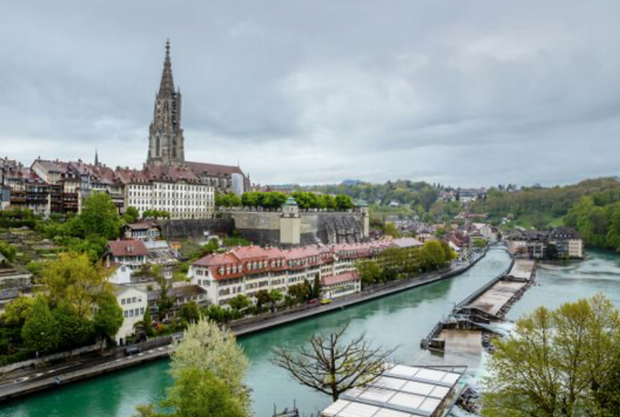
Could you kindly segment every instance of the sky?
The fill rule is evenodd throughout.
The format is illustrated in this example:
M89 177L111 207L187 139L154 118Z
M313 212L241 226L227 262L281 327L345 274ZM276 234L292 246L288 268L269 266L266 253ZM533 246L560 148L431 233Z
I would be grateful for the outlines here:
M36 158L91 161L97 149L101 161L111 166L141 167L146 160L149 126L164 59L166 38L170 38L174 83L181 89L186 160L240 165L256 184L321 184L353 179L375 182L404 179L461 186L568 184L587 178L618 175L620 146L620 2L616 0L508 0L302 0L128 0L1 0L0 15L0 154L29 165Z

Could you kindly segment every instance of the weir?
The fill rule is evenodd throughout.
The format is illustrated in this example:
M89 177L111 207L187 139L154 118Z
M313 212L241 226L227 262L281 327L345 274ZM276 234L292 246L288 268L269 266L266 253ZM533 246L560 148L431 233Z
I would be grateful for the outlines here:
M494 278L455 306L448 318L437 323L426 338L422 339L421 348L443 353L448 350L465 351L472 353L480 352L490 334L502 334L489 324L503 321L506 314L512 306L534 282L535 276L535 265L534 261L519 259L513 261L506 271Z

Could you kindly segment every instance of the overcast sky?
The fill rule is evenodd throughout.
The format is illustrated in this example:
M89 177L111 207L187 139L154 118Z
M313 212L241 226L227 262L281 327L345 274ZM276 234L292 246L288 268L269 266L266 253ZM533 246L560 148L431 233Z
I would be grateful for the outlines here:
M620 1L521 0L517 1L417 0L287 0L277 1L89 0L0 1L0 153L28 164L36 157L92 160L96 147L103 163L139 168L146 159L149 127L163 63L166 37L171 39L174 79L183 94L183 126L188 160L236 165L238 160L256 183L330 183L352 178L376 182L398 179L423 180L461 186L504 184L564 184L588 177L617 175L620 167Z

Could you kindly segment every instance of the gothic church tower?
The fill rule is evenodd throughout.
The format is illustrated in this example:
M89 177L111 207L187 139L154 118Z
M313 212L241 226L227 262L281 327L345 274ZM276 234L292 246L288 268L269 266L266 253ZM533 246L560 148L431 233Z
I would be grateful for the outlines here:
M183 130L181 127L181 95L180 90L175 91L172 73L170 54L170 44L168 40L166 47L166 53L161 81L159 91L156 96L153 121L150 126L149 131L149 148L147 164L180 165L184 163L184 143Z

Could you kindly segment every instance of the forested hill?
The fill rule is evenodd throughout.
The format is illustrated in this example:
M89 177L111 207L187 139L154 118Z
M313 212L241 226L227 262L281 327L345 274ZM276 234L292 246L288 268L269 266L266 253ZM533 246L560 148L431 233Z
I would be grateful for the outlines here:
M598 247L620 250L620 181L616 178L601 178L599 179L585 180L577 184L547 188L541 187L531 187L512 192L503 191L493 188L487 191L486 201L477 201L473 206L474 211L488 213L491 220L496 222L505 217L514 220L516 224L542 229L561 224L574 227L580 232L587 244Z
M565 224L577 229L586 243L591 246L620 251L620 187L607 190L582 197L570 210L565 219Z

